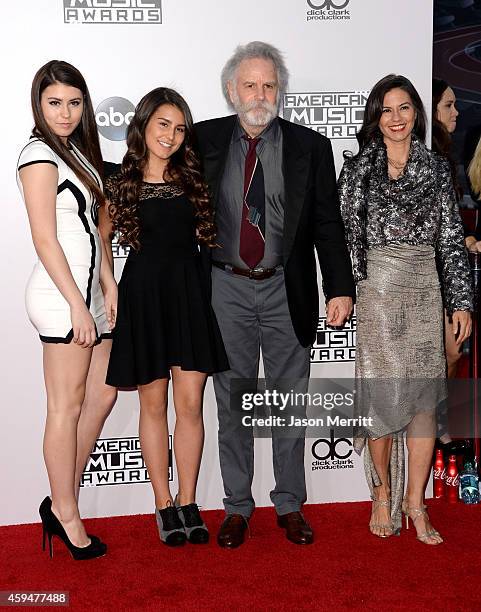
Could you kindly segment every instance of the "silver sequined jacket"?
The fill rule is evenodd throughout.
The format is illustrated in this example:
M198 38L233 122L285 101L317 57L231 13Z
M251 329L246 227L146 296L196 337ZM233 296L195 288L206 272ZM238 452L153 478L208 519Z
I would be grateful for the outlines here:
M338 183L342 216L345 224L346 238L351 255L354 277L357 282L366 278L366 257L368 249L393 244L432 245L435 249L445 306L449 313L458 310L472 310L472 286L461 221L452 182L449 164L444 158L429 150L413 135L409 158L403 175L396 180L391 180L388 176L386 147L380 138L366 145L360 154L345 161Z

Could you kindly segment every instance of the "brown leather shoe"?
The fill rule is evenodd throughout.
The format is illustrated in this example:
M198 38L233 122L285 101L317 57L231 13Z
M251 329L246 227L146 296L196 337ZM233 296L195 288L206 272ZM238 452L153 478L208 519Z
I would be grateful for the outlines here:
M286 531L286 535L287 539L296 544L310 544L313 542L314 538L313 530L307 522L300 511L292 512L282 515L278 515L277 520L278 526L284 528Z
M218 545L224 548L235 548L243 544L245 537L245 531L248 530L248 519L239 514L228 514L225 518L219 530L217 537Z

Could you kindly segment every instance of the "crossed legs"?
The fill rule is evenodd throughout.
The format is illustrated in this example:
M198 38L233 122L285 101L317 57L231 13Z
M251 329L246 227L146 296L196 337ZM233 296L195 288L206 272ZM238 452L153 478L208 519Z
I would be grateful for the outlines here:
M77 432L77 452L75 478L76 497L78 497L81 476L93 447L101 432L104 424L112 409L117 399L117 389L105 383L106 374L112 342L111 340L103 340L100 344L93 348L86 384L84 398L78 423Z
M80 547L89 545L89 539L80 518L77 501L80 476L92 447L115 401L116 395L115 389L106 387L104 383L107 362L110 349L110 341L104 341L95 348L82 348L73 343L67 344L43 344L44 377L47 395L47 414L43 447L45 461L49 478L52 498L52 510L59 519L72 543Z

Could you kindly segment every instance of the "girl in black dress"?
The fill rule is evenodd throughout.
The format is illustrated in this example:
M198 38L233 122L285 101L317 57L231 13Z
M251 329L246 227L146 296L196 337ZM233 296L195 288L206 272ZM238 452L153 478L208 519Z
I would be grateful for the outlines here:
M119 285L117 322L106 383L119 387L137 386L140 400L139 434L143 455L154 491L157 521L161 540L170 546L183 545L187 539L195 544L208 542L208 533L195 502L195 494L204 438L202 411L204 385L208 374L229 368L217 323L210 303L207 274L201 266L200 248L215 247L215 233L208 193L200 172L200 165L192 146L192 116L184 99L172 89L157 88L145 96L138 105L127 134L128 150L122 162L121 170L107 179L105 189L109 204L111 230L118 233L120 242L131 247ZM176 419L174 446L179 482L179 490L174 502L169 489L168 476L168 430L167 417L168 383L172 375Z

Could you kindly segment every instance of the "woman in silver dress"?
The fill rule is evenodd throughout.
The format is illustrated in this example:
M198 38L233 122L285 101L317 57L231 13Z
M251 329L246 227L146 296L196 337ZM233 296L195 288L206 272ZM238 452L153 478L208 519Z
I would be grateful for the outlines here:
M402 510L413 521L419 541L433 545L444 541L430 523L423 501L436 432L435 409L445 396L445 363L443 341L443 308L441 291L460 344L470 335L471 326L472 291L460 220L448 162L425 147L426 117L422 102L412 83L404 76L388 75L375 85L368 99L362 129L358 132L359 153L346 159L339 181L341 207L358 290L356 376L362 381L358 407L363 415L371 418L369 425L356 432L355 446L359 453L365 445L365 469L373 502L370 529L373 534L383 538L400 532ZM404 431L407 431L408 477L404 493Z

